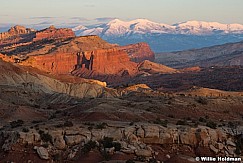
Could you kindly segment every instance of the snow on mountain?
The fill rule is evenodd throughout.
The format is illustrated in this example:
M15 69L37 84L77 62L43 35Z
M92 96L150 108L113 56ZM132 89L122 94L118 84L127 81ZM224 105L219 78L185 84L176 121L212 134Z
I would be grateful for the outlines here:
M173 26L175 26L178 33L183 34L212 34L217 31L223 33L221 34L232 33L243 33L243 25L239 24L222 24L217 22L213 22L195 21L186 21L188 22L180 23Z
M135 34L157 33L168 33L172 32L175 28L175 27L165 24L156 23L148 20L146 19L138 19L130 21L123 21L118 19L114 19L106 24L101 25L94 28L87 29L83 28L81 28L77 27L73 28L73 32L74 30L77 35L86 35L91 33L103 36L122 36L127 35L132 33Z
M95 34L103 36L121 36L133 34L145 34L156 33L160 34L164 33L171 34L182 34L203 35L207 35L217 33L225 34L232 33L243 33L243 25L239 24L223 24L216 22L191 21L189 21L172 25L170 25L159 23L153 22L146 19L138 19L130 21L124 21L117 19L115 19L105 24L92 28L88 29L87 27L81 26L80 26L73 28L73 31L75 31L77 35L80 35Z
M84 26L80 26L73 28L77 36L95 35L99 35L103 39L111 43L115 43L121 45L125 45L140 42L147 42L151 47L154 52L161 52L176 51L190 49L195 48L199 48L216 45L223 44L231 42L237 42L243 40L243 25L239 24L223 24L216 22L193 21L189 21L171 25L153 22L149 20L145 19L139 19L128 21L123 21L119 19L115 19L105 24L98 25L86 27Z
M80 25L78 26L73 28L72 30L75 31L85 30L88 29L88 28L82 25Z

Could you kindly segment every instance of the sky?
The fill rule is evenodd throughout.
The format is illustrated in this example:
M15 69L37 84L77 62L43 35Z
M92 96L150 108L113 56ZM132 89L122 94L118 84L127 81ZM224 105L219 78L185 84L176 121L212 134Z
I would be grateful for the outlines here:
M168 24L173 24L190 20L209 21L224 23L236 23L243 24L243 0L0 0L1 9L0 12L0 28L18 24L36 28L46 27L50 25L63 26L70 26L98 24L105 23L112 19L117 18L124 20L130 20L138 18L145 18L156 22Z

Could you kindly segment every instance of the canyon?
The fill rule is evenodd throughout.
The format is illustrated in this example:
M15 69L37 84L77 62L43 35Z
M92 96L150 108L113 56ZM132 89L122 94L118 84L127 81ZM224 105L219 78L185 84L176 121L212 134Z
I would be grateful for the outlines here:
M104 162L110 163L115 162L125 163L130 162L151 162L184 163L195 162L195 158L200 156L225 157L234 157L242 159L243 145L243 132L242 123L243 109L242 67L229 65L222 67L218 66L212 67L216 62L210 66L200 67L196 64L191 65L195 67L184 66L181 58L181 66L175 68L152 62L158 59L147 43L139 43L121 46L109 43L97 36L80 36L76 37L70 29L58 29L52 26L39 31L18 27L16 32L12 32L14 28L1 35L0 46L0 160L4 162L77 162L91 163ZM236 48L240 50L241 43L216 48L234 53ZM197 58L200 53L196 51L189 60ZM214 55L220 58L220 53ZM185 54L177 55L183 57ZM167 60L169 64L174 63Z

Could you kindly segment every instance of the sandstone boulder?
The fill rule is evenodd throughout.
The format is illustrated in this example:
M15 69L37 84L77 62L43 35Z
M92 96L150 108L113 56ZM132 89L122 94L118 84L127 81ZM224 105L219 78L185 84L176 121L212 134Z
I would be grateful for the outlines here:
M151 157L152 155L152 151L143 149L139 149L141 150L135 150L135 154L138 156L147 157Z
M178 135L180 135L180 142L183 144L194 146L196 146L198 142L196 135L196 130L194 129L190 129L184 132L182 132Z
M86 142L86 137L85 137L81 135L66 135L65 134L64 139L67 145L71 146L76 145L82 142L82 141L85 142Z
M144 131L144 137L147 138L159 138L160 132L160 130L159 126L153 125L146 125L142 126L142 127Z
M210 144L209 146L212 151L216 154L220 151L217 149L217 148Z
M54 136L54 142L53 140L54 146L55 148L56 146L56 148L61 150L64 149L65 149L66 145L65 141L62 135L56 135L58 136Z
M233 139L227 139L226 144L229 146L236 147L236 144L231 140Z
M46 160L50 159L49 158L49 154L47 149L43 147L39 147L35 146L34 148L37 152L40 158Z

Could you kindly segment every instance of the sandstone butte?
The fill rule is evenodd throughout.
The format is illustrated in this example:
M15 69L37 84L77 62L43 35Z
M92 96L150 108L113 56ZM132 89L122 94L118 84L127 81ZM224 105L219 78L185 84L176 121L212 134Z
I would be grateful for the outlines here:
M19 35L30 34L35 32L35 30L30 28L26 28L22 26L17 25L13 27L12 27L6 32L0 33L0 40L2 40L15 36Z
M50 27L43 30L39 31L36 32L35 36L36 37L32 40L35 41L46 39L52 39L67 38L71 38L75 37L75 36L74 32L70 29L66 28L62 28L58 29L53 26L50 26Z
M20 53L15 54L17 48L12 47L7 51L0 51L4 54L11 55L24 55L26 59L20 63L23 65L28 65L53 74L71 74L82 77L92 78L96 76L116 75L121 76L134 76L138 71L137 62L144 61L145 59L154 60L154 54L147 43L139 43L126 46L120 46L108 43L97 36L91 36L75 37L73 30L64 28L58 29L53 26L39 31L30 30L32 32L26 32L27 28L22 27L18 32L12 32L8 31L9 35L13 35L8 40L10 41L13 36L23 36L22 33L31 34L33 35L28 44L23 45L23 40L18 41L22 48ZM38 43L38 50L31 51L28 49L35 49L36 43ZM46 40L54 40L53 42L45 41Z
M30 43L30 42L42 40L47 39L51 39L70 38L75 37L75 36L74 32L70 29L66 28L62 28L58 29L53 26L51 26L48 28L38 31L35 30L30 28L26 28L22 26L17 25L13 27L12 27L6 32L0 33L0 47L3 46L17 45L16 44L22 45L25 43Z

